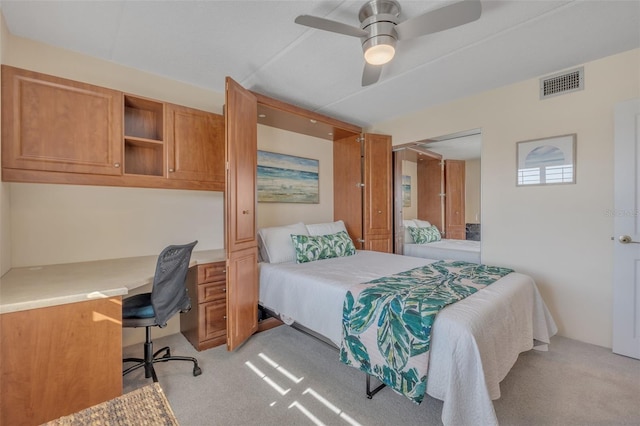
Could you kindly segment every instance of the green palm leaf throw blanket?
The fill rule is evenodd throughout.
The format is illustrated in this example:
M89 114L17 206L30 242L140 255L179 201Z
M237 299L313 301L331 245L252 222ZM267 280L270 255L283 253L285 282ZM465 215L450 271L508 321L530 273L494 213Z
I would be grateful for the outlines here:
M423 400L426 389L431 331L436 314L446 306L469 296L513 271L509 269L459 261L439 261L434 263L354 286L347 293L343 307L343 332L340 354L342 363L353 366L373 376L418 404Z

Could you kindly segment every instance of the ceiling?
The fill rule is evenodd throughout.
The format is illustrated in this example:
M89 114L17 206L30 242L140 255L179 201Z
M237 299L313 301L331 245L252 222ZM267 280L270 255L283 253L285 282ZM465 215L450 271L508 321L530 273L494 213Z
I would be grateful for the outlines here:
M442 159L471 160L479 160L481 157L481 144L482 138L480 133L476 133L464 136L454 137L447 139L429 142L419 145L428 150L442 155Z
M363 57L359 39L297 25L293 20L300 14L316 15L358 27L358 12L364 1L41 1L2 1L0 6L10 32L15 35L88 55L223 93L225 76L229 76L248 89L358 126L365 127L432 106L519 81L542 76L602 57L640 47L640 1L482 1L482 18L466 25L398 43L396 57L384 68L379 83L361 88ZM401 1L401 21L449 3L442 1Z
M402 150L402 160L417 162L430 158L434 158L434 154L439 155L436 158L444 160L481 160L482 135L480 128L468 131L460 132L436 138L427 139L394 146L394 151Z

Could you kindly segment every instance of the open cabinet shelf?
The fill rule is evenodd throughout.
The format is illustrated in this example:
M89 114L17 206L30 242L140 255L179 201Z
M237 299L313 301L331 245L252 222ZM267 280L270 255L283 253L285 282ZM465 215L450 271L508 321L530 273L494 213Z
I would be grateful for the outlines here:
M124 173L130 175L164 176L164 169L165 144L164 137L164 104L152 100L125 95L124 100Z

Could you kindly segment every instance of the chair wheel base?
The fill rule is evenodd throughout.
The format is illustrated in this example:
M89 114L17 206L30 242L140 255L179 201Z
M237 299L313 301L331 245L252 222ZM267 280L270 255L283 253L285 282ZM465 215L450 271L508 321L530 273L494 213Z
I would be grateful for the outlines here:
M145 372L145 378L153 378L153 382L159 382L154 368L154 364L159 363L165 363L171 361L185 361L193 363L193 376L198 376L202 374L202 371L198 364L197 359L193 357L179 356L175 356L171 354L170 347L167 346L155 352L153 350L153 343L151 340L150 331L150 327L146 327L146 339L144 345L144 358L127 358L123 359L123 363L134 362L135 364L123 370L123 376L140 368L144 368Z

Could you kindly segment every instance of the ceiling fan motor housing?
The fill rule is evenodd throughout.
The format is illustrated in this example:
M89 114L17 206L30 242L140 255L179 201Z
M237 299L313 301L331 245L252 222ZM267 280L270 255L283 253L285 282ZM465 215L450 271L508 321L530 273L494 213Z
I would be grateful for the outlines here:
M372 47L382 45L389 46L394 50L396 45L397 35L395 28L398 22L398 18L401 9L399 4L394 0L372 0L363 5L359 12L359 19L361 23L361 28L369 33L368 37L363 37L362 46L365 53Z
M360 22L364 24L364 21L368 18L376 15L385 14L391 15L397 18L401 10L401 8L398 2L394 0L371 0L362 6L359 12L359 18Z

